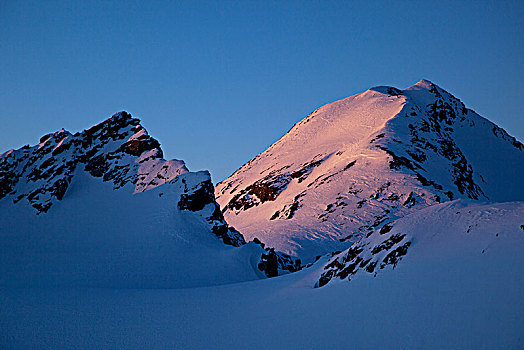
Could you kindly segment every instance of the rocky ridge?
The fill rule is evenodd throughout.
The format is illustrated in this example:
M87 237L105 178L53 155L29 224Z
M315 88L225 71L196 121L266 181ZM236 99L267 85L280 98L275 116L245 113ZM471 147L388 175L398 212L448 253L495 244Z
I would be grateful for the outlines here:
M159 142L149 135L138 119L123 111L115 114L108 119L86 130L72 134L64 129L41 137L39 144L32 147L28 145L16 150L10 150L0 155L0 200L8 200L15 204L21 201L26 201L34 208L36 215L42 215L48 212L57 201L62 201L67 194L68 188L78 172L86 172L91 176L111 185L114 190L124 190L135 194L147 191L167 183L182 187L182 193L178 205L180 210L201 211L207 204L212 204L215 209L206 219L211 226L213 232L227 244L238 246L246 243L240 233L227 225L214 199L214 189L208 172L203 172L203 179L191 185L191 181L178 177L189 172L182 160L165 160Z

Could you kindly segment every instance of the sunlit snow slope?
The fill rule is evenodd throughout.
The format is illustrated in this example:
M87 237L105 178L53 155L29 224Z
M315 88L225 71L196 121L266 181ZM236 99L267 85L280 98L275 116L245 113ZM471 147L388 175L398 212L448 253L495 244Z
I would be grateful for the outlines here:
M265 151L244 165L227 179L216 186L216 196L227 221L242 232L247 239L259 238L262 242L310 262L318 255L347 248L362 237L380 228L388 222L426 206L459 198L496 201L524 200L524 188L521 177L524 172L524 146L497 126L464 106L461 101L431 82L424 80L404 90L388 87L375 87L364 92L321 107L298 123L285 135Z

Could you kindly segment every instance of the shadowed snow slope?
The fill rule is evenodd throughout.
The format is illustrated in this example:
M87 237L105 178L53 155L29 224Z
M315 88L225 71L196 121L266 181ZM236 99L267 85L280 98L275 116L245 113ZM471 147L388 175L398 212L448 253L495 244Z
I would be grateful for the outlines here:
M254 243L246 244L241 234L228 227L215 200L209 172L189 172L181 160L163 160L159 143L149 136L138 120L123 111L91 128L73 135L64 130L42 137L40 144L6 152L0 156L0 286L77 286L145 288L173 288L221 284L263 278L257 264L264 250Z
M347 248L362 237L380 228L388 222L423 207L458 198L498 201L523 200L524 194L521 176L524 172L524 146L500 128L464 106L461 101L431 82L423 80L404 91L391 87L375 87L364 92L321 107L298 123L285 135L265 151L244 165L228 178L216 186L216 196L228 223L240 230L249 240L257 236L262 242L310 262L318 255Z
M277 278L204 288L169 290L121 290L99 289L49 290L0 290L0 344L5 348L62 348L161 349L170 348L193 349L434 349L515 349L523 347L524 311L524 276L520 271L523 263L524 237L522 211L523 203L475 204L460 202L438 205L407 217L396 224L391 232L405 232L413 243L409 253L392 272L389 268L375 276L368 273L357 274L350 283L342 281L319 288L312 288L327 261L323 258L310 268Z

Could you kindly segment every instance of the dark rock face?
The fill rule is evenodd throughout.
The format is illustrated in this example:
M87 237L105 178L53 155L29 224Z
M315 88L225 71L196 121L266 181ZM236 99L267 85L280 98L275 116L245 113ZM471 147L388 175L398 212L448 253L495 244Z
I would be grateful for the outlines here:
M178 203L178 208L181 210L186 210L194 212L202 211L207 206L211 206L213 210L210 216L206 217L206 219L211 226L212 232L226 244L238 247L247 243L245 240L241 233L240 233L232 227L228 226L224 219L219 207L215 200L214 189L210 179L200 182L195 187L190 187L183 178L181 181L184 185L184 191Z
M306 192L302 192L295 196L293 200L290 204L286 205L280 210L278 210L271 216L269 220L282 219L288 220L293 218L295 214L295 213L302 205L300 201L300 198L304 196Z
M391 249L394 245L400 242L404 239L405 235L406 234L394 234L389 238L373 248L371 252L373 255L377 254L382 251L387 251ZM379 233L384 234L382 229L381 229ZM386 227L385 225L383 228Z
M186 194L182 194L181 198L178 204L178 206L181 210L198 211L202 210L206 205L215 202L214 193L214 188L210 180L200 183L197 188L190 193Z
M487 199L479 184L475 183L474 176L474 171L460 148L454 140L454 131L458 124L467 121L468 110L461 101L445 91L433 85L430 90L434 97L434 102L426 106L425 111L413 107L408 111L401 112L413 117L413 123L408 124L410 138L408 143L404 143L401 148L396 146L400 141L377 136L372 142L391 157L389 168L396 170L407 170L412 173L419 182L424 186L432 187L437 193L439 199L444 197L453 198L453 190L471 199ZM443 159L449 163L453 183L457 187L444 189L442 184L431 178L431 174L426 172L425 165L429 160L431 156Z
M279 270L284 270L292 273L297 271L302 268L300 259L292 259L289 255L279 252L275 252L275 248L267 248L265 254L262 254L260 261L258 264L258 269L263 272L269 278L279 276Z
M69 185L68 179L58 179L54 184L52 187L53 191L52 190L51 195L55 196L58 200L62 200Z
M157 140L142 136L137 139L132 140L127 142L122 146L124 151L129 154L135 156L140 156L143 152L148 151L154 149L160 149L160 145Z
M237 247L244 245L246 242L242 234L232 227L228 226L223 220L222 222L216 223L212 227L212 232L226 244L231 245ZM218 209L218 204L217 207Z
M274 183L257 182L248 188L248 194L252 194L259 198L260 202L263 203L267 201L274 201L278 195L281 191L283 186L279 186ZM287 181L286 184L287 186Z
M263 271L266 275L269 278L278 276L278 261L277 256L273 248L272 248L267 252L269 253L261 255L261 260L258 265L259 270Z
M273 171L265 177L248 186L231 199L228 204L224 207L223 212L230 210L235 211L245 210L268 201L274 201L286 188L290 182L296 179L299 183L303 181L310 175L314 168L320 165L327 157L323 157L302 165L298 170L290 172L278 173L290 167L285 165L283 168ZM294 212L300 207L295 203L295 207L288 219L292 217Z
M377 271L390 266L394 269L399 261L407 254L408 250L412 243L407 234L392 231L394 225L390 224L386 224L380 229L375 230L371 235L363 238L355 243L346 251L333 257L325 266L324 271L317 282L316 287L321 287L329 283L333 278L346 279L350 281L352 276L358 273L359 271L376 275ZM373 238L381 235L382 239L378 244L374 242Z

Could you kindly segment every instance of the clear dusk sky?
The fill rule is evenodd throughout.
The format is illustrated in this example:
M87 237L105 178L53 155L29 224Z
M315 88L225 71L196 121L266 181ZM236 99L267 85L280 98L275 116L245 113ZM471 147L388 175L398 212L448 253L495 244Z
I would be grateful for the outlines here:
M360 92L378 84L405 88L425 77L456 95L470 108L501 126L518 139L524 140L524 1L234 1L22 1L0 0L0 152L38 142L40 135L63 128L73 132L83 130L121 110L126 110L140 119L151 135L160 141L166 158L184 159L191 170L210 169L215 182L220 181L283 135L292 125L323 104Z

